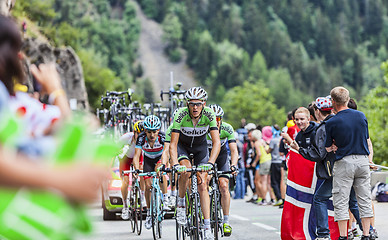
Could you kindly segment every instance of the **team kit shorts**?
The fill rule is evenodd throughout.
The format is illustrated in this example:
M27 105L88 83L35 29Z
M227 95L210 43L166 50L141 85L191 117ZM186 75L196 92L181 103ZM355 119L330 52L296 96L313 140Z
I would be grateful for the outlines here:
M189 159L190 154L193 154L194 158L194 165L197 166L199 165L208 163L209 158L209 154L207 146L207 144L196 146L191 147L178 143L177 147L178 159L179 162L185 159Z
M120 159L120 163L119 170L121 174L122 172L123 171L127 171L131 170L131 166L133 162L133 158L129 158L125 155L121 161ZM143 166L143 156L141 153L139 160L140 167L142 164ZM129 176L129 173L125 173L122 175L126 176Z
M221 150L216 160L217 167L218 171L230 171L230 162L226 148L224 149L226 150ZM231 174L223 174L218 177L221 177L229 179L231 176Z

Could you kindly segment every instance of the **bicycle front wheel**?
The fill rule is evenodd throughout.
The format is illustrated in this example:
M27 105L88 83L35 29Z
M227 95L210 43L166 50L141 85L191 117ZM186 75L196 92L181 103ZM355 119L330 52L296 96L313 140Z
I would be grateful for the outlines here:
M143 209L141 196L139 187L135 187L135 196L134 215L134 219L137 231L137 234L140 235L142 230L142 220L143 216L142 213Z
M133 188L129 194L129 214L130 214L129 218L131 225L131 231L134 233L136 230L136 222L137 222L135 218L135 193Z
M152 227L153 237L155 240L159 238L161 238L161 220L159 214L162 214L161 209L161 200L160 196L154 187L153 189L152 187L151 194L151 199L150 206L151 206L150 210L150 214L152 218Z
M179 240L185 240L186 238L185 227L184 225L180 225L177 221L176 219L176 239Z
M218 210L219 212L218 205L218 191L215 189L213 189L213 192L211 198L211 220L212 224L211 225L215 239L216 240L218 240L219 224L219 219Z
M200 234L199 215L199 208L198 206L199 202L198 195L196 194L194 194L191 205L190 209L191 213L191 225L192 229L191 234L191 239L196 240L200 240Z

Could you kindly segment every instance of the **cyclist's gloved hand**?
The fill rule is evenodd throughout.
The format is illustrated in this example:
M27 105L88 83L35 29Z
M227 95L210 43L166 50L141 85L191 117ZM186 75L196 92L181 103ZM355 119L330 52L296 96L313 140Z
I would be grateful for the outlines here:
M213 169L213 164L209 162L208 163L201 165L198 166L199 169L203 171L208 171L212 169Z
M234 165L233 164L230 168L232 172L233 175L236 175L238 172L238 168Z
M165 169L165 164L162 164L157 168L157 172L164 171Z
M180 165L174 165L175 170L178 172L185 172L186 170L186 166Z

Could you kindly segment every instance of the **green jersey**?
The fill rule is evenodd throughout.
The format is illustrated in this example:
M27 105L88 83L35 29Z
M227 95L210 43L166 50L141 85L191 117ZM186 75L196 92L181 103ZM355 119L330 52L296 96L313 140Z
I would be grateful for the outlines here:
M226 144L224 143L228 142L229 143L236 142L235 136L234 135L234 131L233 127L229 124L225 122L222 122L220 132L221 150L226 149ZM212 141L211 136L209 133L207 136L207 140L208 148L211 149L212 147Z
M170 143L171 139L172 127L174 126L171 124L166 131L165 136L165 140L164 142Z
M217 126L216 119L214 112L208 107L204 107L202 113L201 117L196 126L194 126L187 107L185 107L180 109L175 115L174 120L172 126L172 132L176 132L180 133L179 138L179 143L184 145L190 147L201 145L207 145L206 138L207 133L211 130L218 130Z

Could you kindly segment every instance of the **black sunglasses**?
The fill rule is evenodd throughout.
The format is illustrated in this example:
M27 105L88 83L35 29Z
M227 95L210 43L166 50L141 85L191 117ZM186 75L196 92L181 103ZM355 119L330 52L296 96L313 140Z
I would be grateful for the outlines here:
M199 107L204 104L201 102L190 102L187 104L191 107L194 107L195 106Z

